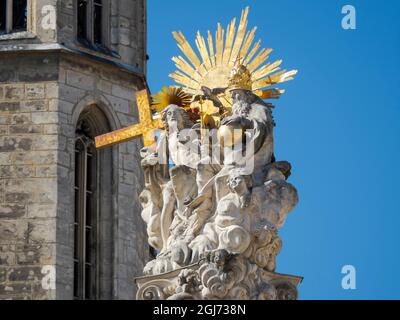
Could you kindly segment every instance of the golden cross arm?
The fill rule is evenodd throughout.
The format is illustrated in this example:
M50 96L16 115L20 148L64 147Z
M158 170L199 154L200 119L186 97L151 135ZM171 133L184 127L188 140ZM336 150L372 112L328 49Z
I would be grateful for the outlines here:
M143 90L138 92L136 96L139 114L140 123L99 136L95 138L96 148L100 149L103 148L108 147L135 139L143 136L145 146L151 146L154 142L154 135L151 134L155 130L163 128L163 122L159 119L153 119L150 106L150 101L149 96L147 90Z

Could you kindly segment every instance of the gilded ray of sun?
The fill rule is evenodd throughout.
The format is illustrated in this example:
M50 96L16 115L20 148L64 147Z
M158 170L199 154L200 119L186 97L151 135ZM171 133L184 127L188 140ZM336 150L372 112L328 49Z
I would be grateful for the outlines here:
M200 58L181 32L173 32L173 35L185 57L180 56L172 58L178 70L169 75L179 84L182 85L185 92L195 95L201 95L203 86L210 88L227 88L229 85L229 81L231 70L238 61L250 71L252 84L252 91L259 96L264 99L278 98L285 91L275 88L267 88L273 85L291 80L293 80L293 76L297 74L297 70L288 71L279 69L283 61L267 62L272 49L261 49L261 40L254 43L255 35L257 28L247 31L248 23L249 6L242 11L241 19L238 28L236 28L236 18L227 26L226 32L219 23L214 40L210 31L208 31L207 42L199 31L195 42L200 56Z
M167 107L172 104L179 106L183 108L188 108L192 100L192 97L183 91L183 89L179 87L168 87L164 86L161 91L156 94L152 94L153 101L151 106L152 110L160 113Z

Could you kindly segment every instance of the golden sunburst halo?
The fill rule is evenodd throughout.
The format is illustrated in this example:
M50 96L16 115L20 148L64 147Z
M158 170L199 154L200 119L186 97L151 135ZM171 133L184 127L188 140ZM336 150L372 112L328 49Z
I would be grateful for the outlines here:
M253 92L264 99L278 98L285 91L274 88L267 88L273 85L291 80L293 80L293 76L297 74L297 70L288 71L279 69L283 60L279 60L272 63L267 61L273 49L261 49L261 40L255 43L254 42L257 27L247 31L248 23L249 6L242 11L241 19L238 28L236 28L236 18L234 18L225 31L219 23L214 39L210 31L208 31L207 42L203 36L198 31L195 43L201 57L197 54L181 32L173 32L173 35L185 57L180 56L172 58L178 70L169 75L179 84L183 86L183 90L190 94L197 95L201 95L203 86L211 88L225 88L229 86L230 75L232 69L238 61L247 68L251 75L251 88Z
M152 95L152 104L151 106L152 110L160 113L167 107L172 104L179 106L185 109L189 107L192 100L192 97L188 94L184 92L182 88L178 87L168 87L164 86L161 91L157 93Z

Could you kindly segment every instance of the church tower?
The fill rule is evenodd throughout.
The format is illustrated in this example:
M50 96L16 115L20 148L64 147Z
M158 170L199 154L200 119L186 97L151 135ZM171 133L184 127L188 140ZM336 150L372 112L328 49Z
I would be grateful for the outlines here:
M133 278L140 275L149 257L145 227L140 216L139 195L143 185L139 154L142 143L140 139L98 151L94 146L94 137L138 122L138 113L134 93L146 88L146 0L0 0L0 299L134 299L136 290Z

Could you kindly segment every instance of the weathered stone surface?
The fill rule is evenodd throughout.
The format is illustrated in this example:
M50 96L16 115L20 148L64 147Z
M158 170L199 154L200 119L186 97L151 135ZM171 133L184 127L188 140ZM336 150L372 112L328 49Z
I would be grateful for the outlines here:
M59 96L58 92L59 88L58 83L56 82L52 83L47 83L45 84L46 98L49 99L57 99Z
M28 228L27 222L26 222L22 220L1 220L0 227L0 243L3 244L8 244L13 243L17 241L25 240L26 233Z
M68 70L67 73L67 84L73 87L75 87L81 89L90 91L94 90L95 84L95 79L90 75L88 75L70 70Z
M62 141L66 139L61 138L60 139L58 135L39 135L41 136L36 136L32 141L32 148L35 150L40 151L53 150L57 150L59 147L59 140ZM64 149L61 145L60 149Z
M42 126L40 125L14 125L9 127L9 134L35 134L42 133Z
M7 125L11 123L11 115L4 112L2 112L2 116L0 118L0 124L3 125Z
M22 82L33 82L54 81L58 81L58 70L57 66L58 62L58 57L47 54L45 57L25 57L26 61L22 61L19 63L20 67L17 74L18 80ZM40 66L40 68L37 67Z
M14 137L0 137L0 152L4 152L25 151L30 151L31 149L32 143L32 139L28 138Z
M0 176L5 179L14 178L25 178L34 177L35 175L35 171L34 167L28 166L0 166Z
M9 100L23 100L25 91L24 90L24 85L22 84L16 84L12 85L6 85L4 88L4 99Z
M56 219L38 219L28 223L29 231L29 235L28 239L29 243L49 243L54 241L56 232Z
M32 101L28 100L30 101L23 101L21 104L21 109L19 109L23 112L44 111L48 110L47 109L47 104L45 100L40 100Z
M8 281L11 282L23 282L38 281L42 279L41 268L39 267L16 267L8 270Z
M0 105L0 112L13 112L20 111L21 107L21 106L20 102L1 102Z
M2 267L0 267L0 283L2 283L6 281L7 277L7 269ZM1 257L1 254L0 257L0 265L3 265L2 261L3 261Z
M45 54L33 55L15 55L6 53L2 53L7 62L6 64L0 64L0 83L25 82L55 81L58 79L58 72L57 67L58 61L58 57L52 53L46 52ZM14 40L14 45L15 43L17 40Z
M26 205L20 204L0 204L0 219L7 218L15 219L16 218L20 218L24 216L26 211L25 206ZM6 201L9 202L16 202L14 201L9 201L8 198L9 194L6 194Z
M131 110L132 109L133 109L131 101L117 97L109 95L105 95L105 96L112 106L115 111L120 112L125 114L129 114Z
M44 289L41 283L37 283L32 285L32 295L31 299L34 300L52 300L56 299L56 294L55 290L52 290Z
M27 216L30 218L56 218L57 216L57 205L55 204L29 204L27 210Z
M0 82L10 82L14 80L15 78L15 70L3 68L2 69L0 73Z
M17 52L0 52L0 70L0 185L0 286L0 299L72 299L73 292L74 208L74 170L76 122L81 112L91 104L97 104L106 113L109 124L97 129L107 133L112 128L130 125L133 120L138 118L132 102L137 87L144 87L142 78L120 68L85 55L50 50L35 52L32 42L39 48L41 44L53 46L61 42L77 51L82 49L76 42L74 30L75 22L72 1L68 0L57 5L57 31L43 29L39 17L36 22L35 38L25 39L2 40L2 44L10 44ZM102 298L133 299L136 289L131 279L142 270L148 254L147 246L144 242L145 228L137 213L140 209L138 201L133 205L127 199L118 203L119 194L137 200L143 179L138 171L140 160L129 162L128 157L138 158L139 148L122 147L114 148L106 165L100 174L108 176L105 190L110 190L101 198L101 251L100 276ZM145 37L138 39L136 33L145 33L145 22L136 18L144 13L144 1L140 0L130 7L129 12L121 12L116 2L110 2L112 15L111 20L116 22L114 29L118 27L119 16L125 21L120 37L107 47L121 54L119 61L145 70ZM41 285L41 268L46 265L57 266L56 290L44 290ZM55 0L37 1L37 11L44 4L56 4ZM125 152L126 160L119 162L120 150ZM123 181L131 184L129 192L125 186ZM128 172L119 175L119 170Z
M35 178L26 178L24 179L11 179L5 181L5 185L6 195L10 196L9 200L16 199L19 197L24 197L29 198L29 202L35 203L39 203L48 204L56 202L57 198L57 183L56 179L52 178L42 178L39 180Z
M55 244L23 244L15 246L17 247L14 250L16 254L16 265L50 265L54 264L56 257L56 252L55 248L56 248Z
M35 124L54 124L58 123L59 118L59 114L56 112L33 112L32 115L32 123Z
M36 170L36 177L42 177L46 178L55 177L57 176L57 166L53 165L54 166L47 166L37 167Z
M104 81L106 80L102 79L97 82L96 83L97 89L105 94L111 95L112 91L112 83L108 82L110 81Z
M16 114L12 116L11 117L11 124L13 125L17 125L30 124L31 122L31 116L32 115L23 113L24 114Z
M31 286L28 281L28 283L17 283L9 284L11 283L5 284L0 284L0 296L13 298L18 300L26 298L30 298L29 297L31 293Z
M11 157L11 161L16 165L44 165L56 163L57 159L57 153L53 151L32 151L30 152L18 153L14 153Z
M127 88L122 86L113 84L112 87L112 95L116 97L117 97L130 101L134 100L134 97L131 88Z
M8 269L3 267L15 265L16 260L15 257L15 245L1 245L0 248L0 270L3 270L8 271L6 270ZM4 274L4 282L6 278L6 271Z
M61 84L59 90L59 94L62 99L62 100L75 104L79 102L85 95L86 94L85 90L67 85L65 84Z
M7 165L11 164L11 158L10 154L6 153L0 153L0 165Z
M5 201L9 203L24 203L28 202L31 198L31 194L29 193L20 192L16 192L14 193L6 193L5 197Z
M32 100L43 99L45 98L45 86L42 82L41 84L26 84L25 87L25 98L28 99Z

